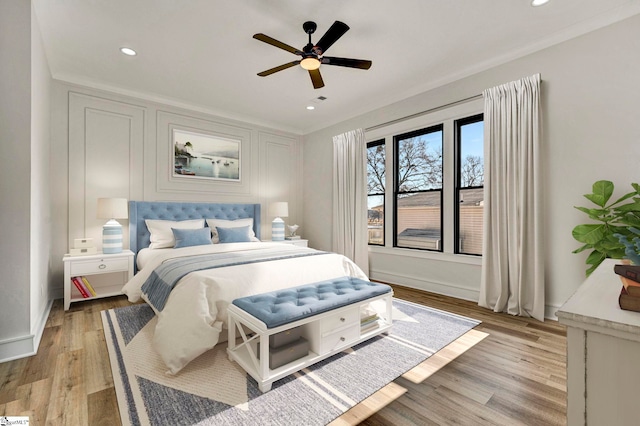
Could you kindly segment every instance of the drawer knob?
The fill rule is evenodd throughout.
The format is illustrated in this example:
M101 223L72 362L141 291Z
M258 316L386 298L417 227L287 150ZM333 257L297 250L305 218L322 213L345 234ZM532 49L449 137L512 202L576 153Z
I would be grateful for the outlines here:
M101 264L97 267L100 269L105 269L106 267L106 265L105 264Z
M343 318L342 316L340 319L341 322L344 322L345 320L344 316Z
M345 341L345 337L341 337L340 340L340 341L344 342Z

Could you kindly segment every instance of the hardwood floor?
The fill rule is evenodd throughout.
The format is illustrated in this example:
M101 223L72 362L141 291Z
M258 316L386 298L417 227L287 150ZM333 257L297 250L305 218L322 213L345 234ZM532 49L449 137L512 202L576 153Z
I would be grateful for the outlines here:
M412 301L450 312L474 318L484 322L474 329L490 335L420 384L415 384L403 377L398 378L394 383L409 390L402 396L364 421L362 425L447 425L451 424L484 425L566 425L566 328L553 320L541 323L536 320L495 313L480 307L475 303L401 287L394 286L395 297Z
M418 384L408 373L367 401L377 412L363 421L362 425L566 425L566 382L565 327L553 321L540 322L529 319L494 313L478 307L475 303L397 286L393 286L396 297L484 321L474 329L490 335ZM130 305L124 296L72 304L70 311L64 312L61 299L55 301L43 335L37 355L0 364L0 416L30 416L30 425L119 425L120 421L100 315L101 310Z

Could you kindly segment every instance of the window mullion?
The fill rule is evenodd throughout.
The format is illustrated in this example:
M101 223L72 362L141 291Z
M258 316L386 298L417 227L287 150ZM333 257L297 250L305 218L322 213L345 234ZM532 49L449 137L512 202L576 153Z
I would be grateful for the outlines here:
M446 160L443 165L443 231L443 252L454 253L454 229L455 223L454 219L455 179L455 163L451 160L455 158L454 139L454 121L451 119L443 122L444 131L443 134L443 156Z
M386 189L385 193L386 219L387 226L385 226L385 247L393 247L394 236L395 210L395 186L394 145L392 136L387 136L385 139L385 159L386 163L385 184Z

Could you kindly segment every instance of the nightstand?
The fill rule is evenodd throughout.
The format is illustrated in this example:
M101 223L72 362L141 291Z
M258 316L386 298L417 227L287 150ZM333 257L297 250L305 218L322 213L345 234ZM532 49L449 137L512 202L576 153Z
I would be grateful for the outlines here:
M64 267L64 310L68 310L71 303L123 294L121 290L124 284L134 276L134 253L129 250L124 250L120 253L114 254L99 253L94 255L85 255L75 256L67 254L63 257ZM96 296L83 297L72 281L72 277L82 277L86 278L95 292Z
M280 243L289 244L302 247L308 247L308 241L307 239L303 239L287 240L286 239L282 241L262 240L265 242L273 242Z

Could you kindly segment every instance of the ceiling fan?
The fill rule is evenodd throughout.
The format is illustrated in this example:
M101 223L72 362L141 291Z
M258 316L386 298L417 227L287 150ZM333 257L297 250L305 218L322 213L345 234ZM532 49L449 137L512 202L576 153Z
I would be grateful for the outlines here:
M309 40L307 45L300 50L279 41L262 33L255 34L253 38L300 56L302 59L290 62L264 71L257 74L259 76L264 77L299 64L303 68L308 70L314 88L318 89L325 86L321 75L319 69L322 64L329 65L363 69L368 70L371 66L373 62L366 60L323 56L326 51L341 37L349 30L349 26L339 21L335 21L327 31L314 46L311 40L311 35L316 31L317 27L316 22L308 21L303 24L303 30L308 34Z

